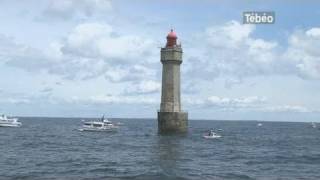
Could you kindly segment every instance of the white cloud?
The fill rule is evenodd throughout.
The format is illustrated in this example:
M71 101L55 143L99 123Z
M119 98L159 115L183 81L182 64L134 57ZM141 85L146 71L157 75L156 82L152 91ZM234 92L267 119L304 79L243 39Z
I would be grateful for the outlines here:
M188 106L190 105L194 108L199 107L216 111L231 112L256 112L279 113L305 113L320 112L315 109L311 109L304 106L298 105L287 105L289 104L281 105L275 105L269 102L267 98L265 97L252 96L235 98L224 97L214 96L210 96L204 99L191 97L187 97L183 100Z
M251 25L243 25L236 21L232 21L223 25L208 27L204 33L194 37L192 44L188 44L189 48L184 51L186 52L190 52L194 53L187 57L188 69L185 74L191 73L195 74L195 78L203 79L219 77L233 77L233 79L240 79L244 77L267 75L277 73L282 73L278 66L279 60L277 51L278 47L278 43L274 41L269 41L252 37L255 27Z
M2 37L3 41L0 46L2 52L1 56L8 60L8 64L26 69L30 71L35 70L45 70L53 74L57 74L70 79L87 79L99 76L104 76L112 82L142 80L157 80L156 76L160 69L158 59L159 54L156 48L155 41L147 38L134 35L123 35L115 31L113 27L109 24L96 22L79 24L67 35L65 39L58 42L51 43L43 52L33 48L15 43L10 38ZM216 77L226 77L226 87L231 87L244 81L246 77L252 77L264 75L293 75L302 77L308 79L320 79L320 74L319 53L317 49L320 47L320 39L317 38L319 29L315 28L305 31L294 32L288 40L289 44L287 48L283 48L275 41L269 41L262 39L252 37L255 27L250 25L243 25L236 21L232 21L220 26L209 27L204 33L199 36L195 36L194 43L187 45L183 72L184 76L193 75L185 79L189 82L199 79L210 81ZM280 49L284 49L281 53Z
M147 81L143 81L138 83L139 84L132 84L127 87L125 91L125 94L144 94L157 93L155 92L160 93L161 85L161 83L156 81L148 80Z
M155 79L156 77L156 69L145 67L147 66L136 64L138 65L126 66L118 66L114 65L109 67L106 67L104 74L105 78L111 81L112 82L126 82L131 81L135 83L139 83L138 82L150 79Z
M158 100L155 99L151 97L139 96L129 96L111 95L97 95L93 96L87 97L82 97L74 96L69 99L66 99L66 102L74 104L87 104L91 105L96 104L140 104L153 104L158 103Z
M34 72L43 71L69 79L90 79L98 77L103 77L112 83L119 83L121 87L117 89L121 95L103 95L99 96L88 93L88 98L83 98L79 95L70 100L65 101L74 103L105 104L111 103L138 104L158 103L159 99L155 97L155 92L160 92L160 84L158 80L160 76L161 65L158 59L159 53L153 40L145 37L132 34L124 34L116 31L112 25L104 23L83 23L76 26L64 38L50 44L43 49L37 49L16 43L11 37L0 36L0 57L9 65ZM320 47L319 28L314 28L304 31L296 31L289 36L287 48L281 47L278 42L252 37L256 27L241 24L235 20L220 26L210 27L199 36L195 36L191 44L187 44L184 50L185 60L182 66L183 74L184 89L189 92L189 95L195 94L205 96L207 91L214 82L213 78L218 77L224 79L227 88L243 83L246 78L264 75L289 75L298 76L308 79L319 79L319 53L317 49ZM269 104L264 97L253 96L237 98L211 96L203 99L196 97L190 99L186 98L185 102L190 105L194 105L226 111L234 111L238 110L266 112L314 112L304 106L286 105L277 105ZM142 94L151 97L141 97ZM202 84L198 84L200 78ZM64 102L62 99L56 102Z
M185 55L186 56L184 76L192 74L187 80L194 81L194 79L210 81L211 83L214 78L225 78L226 87L230 87L245 82L245 79L251 77L277 75L284 76L297 76L306 79L320 79L320 50L320 28L315 27L304 31L295 31L288 37L288 47L282 46L276 41L272 41L254 37L255 26L249 25L245 25L235 21L231 21L221 25L208 27L205 31L198 34L193 37L192 41L188 41L187 47Z
M211 96L207 98L206 103L209 106L213 106L224 109L230 110L240 108L238 109L247 108L255 108L260 107L260 106L265 104L266 102L266 98L264 97L260 97L254 96L238 98L230 99L232 98L213 96Z
M287 50L282 57L292 64L295 68L295 72L301 77L307 79L320 79L320 54L319 50L320 46L320 33L319 35L320 28L311 28L310 30L304 31L297 31L290 35L289 40L289 44Z
M84 23L75 27L73 31L69 35L62 49L65 54L72 54L72 55L90 58L102 58L107 61L111 61L116 64L125 63L134 63L137 61L146 62L152 53L151 49L152 50L155 45L153 41L148 39L133 35L123 35L117 34L109 24L93 23Z
M47 88L42 88L44 89L40 90L40 92L45 93L49 93L53 91L53 88L49 87L45 87Z
M89 76L89 78L103 75L108 79L115 82L120 81L137 80L149 77L154 78L155 72L149 68L153 65L147 62L155 57L154 52L155 49L152 40L133 35L118 35L109 24L93 23L85 23L77 26L74 29L68 36L61 49L65 57L73 59L78 67L83 63L83 66L78 68L80 70L85 74L95 72ZM85 59L87 61L81 62L81 59ZM93 69L88 67L96 67Z
M52 59L45 56L46 55L39 50L23 44L16 43L13 38L8 37L0 34L0 62L8 65L24 69L31 72L37 70L41 71L45 68L51 67L50 66Z
M320 28L311 28L310 30L306 31L306 35L312 37L316 38L320 38Z
M226 25L220 26L216 26L208 27L205 32L205 38L210 46L217 48L237 48L244 42L248 39L250 34L252 33L255 28L254 26L250 25L241 25L239 22L235 21L231 21L224 24Z
M261 111L268 112L292 112L305 113L316 112L315 110L311 110L307 108L302 106L292 105L284 105L282 106L276 106L266 107Z
M74 18L76 16L85 17L89 17L94 15L95 14L104 13L108 12L112 9L112 5L110 1L111 0L50 0L47 7L46 8L42 14L46 17L62 19L62 20Z
M8 98L1 98L0 101L1 104L13 104L17 105L24 104L30 104L31 102L29 99L25 98L20 98L8 97L10 98L6 97Z
M156 55L154 54L156 49L152 40L133 35L125 35L117 34L109 24L101 23L84 23L76 26L66 39L59 42L54 42L44 49L44 51L15 43L13 40L6 37L2 37L5 41L0 42L0 49L3 54L0 54L6 61L9 65L32 71L45 71L49 73L59 75L65 78L72 79L88 79L103 76L114 82L121 81L131 81L142 80L155 79L157 69L152 68L157 61L153 61Z

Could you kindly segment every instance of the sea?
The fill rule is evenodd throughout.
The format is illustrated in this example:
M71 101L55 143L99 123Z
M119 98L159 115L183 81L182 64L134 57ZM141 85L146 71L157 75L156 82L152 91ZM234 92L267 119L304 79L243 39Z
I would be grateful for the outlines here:
M255 179L271 180L276 179L311 179L320 180L320 130L312 127L310 123L296 122L269 122L247 121L197 120L189 120L189 132L184 135L158 135L157 130L157 121L153 119L110 119L114 122L124 123L117 132L82 132L78 130L82 123L81 118L29 118L19 118L23 125L19 128L0 128L0 179L43 180L52 180L59 179L64 180L101 179L120 180L124 179L143 180L207 180L234 179L238 180ZM202 136L212 128L223 137L216 139L206 139ZM262 122L262 126L256 125Z

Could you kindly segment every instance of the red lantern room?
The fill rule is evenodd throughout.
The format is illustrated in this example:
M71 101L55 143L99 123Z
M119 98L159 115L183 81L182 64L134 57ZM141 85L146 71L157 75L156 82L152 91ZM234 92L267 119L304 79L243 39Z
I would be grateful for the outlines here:
M167 42L166 47L172 47L176 46L177 35L176 34L173 30L172 28L171 31L168 33L167 38Z

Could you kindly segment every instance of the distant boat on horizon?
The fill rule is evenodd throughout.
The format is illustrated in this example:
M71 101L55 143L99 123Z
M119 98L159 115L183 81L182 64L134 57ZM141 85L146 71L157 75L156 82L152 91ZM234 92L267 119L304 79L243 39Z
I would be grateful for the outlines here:
M5 115L4 114L0 116L0 127L19 127L23 124L17 120L19 119L17 118L9 118Z
M100 120L100 121L95 120L89 121L84 121L83 127L78 130L81 131L114 131L118 129L118 126L114 125L112 122L105 118L104 119L104 114Z
M264 125L262 123L258 123L257 126L260 127Z
M212 139L221 138L221 135L220 135L216 133L212 130L210 130L207 134L203 135L203 138L208 139Z
M313 128L317 128L317 126L315 122L311 122L311 124Z

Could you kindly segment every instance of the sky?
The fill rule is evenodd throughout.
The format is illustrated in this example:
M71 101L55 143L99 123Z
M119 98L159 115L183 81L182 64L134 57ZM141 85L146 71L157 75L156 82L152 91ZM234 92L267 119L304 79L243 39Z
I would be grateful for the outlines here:
M256 1L248 0L226 1L205 0L201 1L189 0L165 0L161 1L141 0L52 0L41 1L32 0L0 0L0 112L16 116L98 117L103 114L112 118L155 118L160 105L161 79L160 47L165 46L167 33L173 28L176 32L184 52L181 68L182 106L183 110L189 112L189 119L226 120L304 121L320 121L320 18L320 2L296 0L288 1ZM255 25L243 24L243 11L275 11L275 24Z

